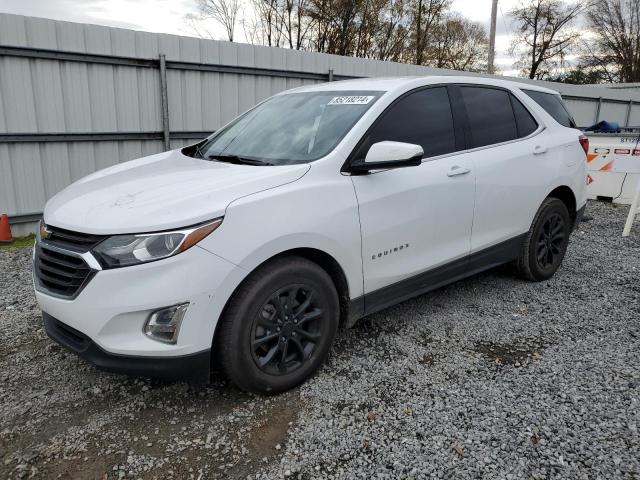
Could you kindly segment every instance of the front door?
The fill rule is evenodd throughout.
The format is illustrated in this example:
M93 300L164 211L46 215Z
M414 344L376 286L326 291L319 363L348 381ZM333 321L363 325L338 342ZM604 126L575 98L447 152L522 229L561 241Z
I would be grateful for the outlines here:
M365 175L351 176L358 199L361 225L365 305L366 311L374 310L421 290L427 290L434 277L427 272L447 270L436 268L447 264L456 265L456 270L464 266L463 258L469 254L474 204L475 179L474 166L469 156L455 154L464 142L457 137L447 87L437 86L414 91L393 103L370 130L358 149L355 160L365 156L368 149L372 144L385 140L421 144L425 153L421 166L378 171Z

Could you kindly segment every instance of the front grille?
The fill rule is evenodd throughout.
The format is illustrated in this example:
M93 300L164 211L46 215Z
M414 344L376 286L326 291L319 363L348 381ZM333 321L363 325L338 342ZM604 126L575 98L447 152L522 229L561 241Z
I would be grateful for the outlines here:
M34 275L38 286L45 291L62 297L71 298L75 298L89 281L95 272L85 262L81 257L49 248L44 244L37 244L34 264Z
M84 252L88 251L103 240L105 236L76 232L71 231L48 225L47 224L47 229L50 233L46 239L43 239L43 242L50 245L61 248L80 252Z

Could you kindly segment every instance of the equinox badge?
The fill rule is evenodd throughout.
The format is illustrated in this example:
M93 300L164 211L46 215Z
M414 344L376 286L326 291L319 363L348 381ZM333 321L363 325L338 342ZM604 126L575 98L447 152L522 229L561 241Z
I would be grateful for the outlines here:
M371 259L374 260L381 257L389 255L393 253L396 253L405 249L409 248L409 245L410 244L406 243L399 246L391 248L392 249L382 251L372 255Z

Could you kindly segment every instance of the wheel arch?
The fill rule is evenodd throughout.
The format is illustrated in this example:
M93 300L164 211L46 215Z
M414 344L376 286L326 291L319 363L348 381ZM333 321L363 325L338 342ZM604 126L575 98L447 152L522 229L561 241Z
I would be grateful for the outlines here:
M546 198L556 198L560 200L564 203L567 208L569 212L572 223L575 223L577 212L577 202L576 197L573 191L570 187L565 185L561 185L552 190L547 196Z
M307 247L299 247L285 250L275 254L264 260L247 273L244 277L235 287L230 295L229 295L221 312L220 317L224 315L228 305L233 297L254 271L266 264L276 259L286 257L298 257L306 259L320 266L330 277L335 287L338 294L340 309L339 327L342 328L349 324L350 303L350 298L349 287L346 275L341 265L333 256L326 252L317 248ZM214 330L212 342L214 342L221 322L218 319Z
M322 250L314 248L304 247L287 250L280 253L268 260L284 256L296 256L304 258L315 263L325 270L332 280L338 294L340 309L340 315L339 323L340 327L346 326L349 315L350 299L349 287L346 275L342 267L334 257Z

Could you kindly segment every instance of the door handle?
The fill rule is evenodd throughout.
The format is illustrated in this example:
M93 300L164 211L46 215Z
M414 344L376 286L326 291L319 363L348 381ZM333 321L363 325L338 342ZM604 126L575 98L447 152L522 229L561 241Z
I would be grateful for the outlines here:
M547 152L547 147L539 146L535 146L533 152L534 155L538 155L543 154Z
M447 172L447 176L452 177L469 173L471 170L468 168L464 168L457 165L455 165L451 167L451 169Z

